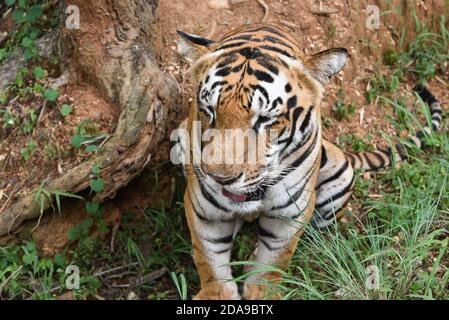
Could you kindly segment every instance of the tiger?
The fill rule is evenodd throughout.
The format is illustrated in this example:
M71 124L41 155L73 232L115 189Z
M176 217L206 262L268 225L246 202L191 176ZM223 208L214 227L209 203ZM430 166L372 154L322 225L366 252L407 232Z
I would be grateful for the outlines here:
M178 52L188 63L195 94L184 127L190 135L186 148L195 153L192 146L196 143L201 152L208 146L195 131L195 123L199 122L203 129L212 129L222 133L230 129L252 130L256 138L270 130L276 130L277 135L266 138L259 151L265 161L254 163L245 160L241 163L196 163L184 161L184 170L187 182L184 198L184 206L191 237L193 257L200 279L200 289L193 299L250 299L279 298L267 284L283 282L279 271L250 272L243 285L242 296L232 275L230 263L234 239L245 221L256 220L258 225L258 238L252 271L259 265L273 266L279 270L286 269L308 222L318 227L326 227L339 217L354 189L356 169L376 170L406 159L408 144L397 144L385 149L356 153L346 152L323 137L320 107L326 85L332 77L343 69L350 57L346 48L333 48L310 55L304 53L295 37L282 27L263 24L241 27L223 36L221 40L215 41L178 30ZM430 108L431 127L423 127L410 140L419 147L423 147L424 137L439 129L442 121L442 108L431 92L423 86L416 86L415 91Z

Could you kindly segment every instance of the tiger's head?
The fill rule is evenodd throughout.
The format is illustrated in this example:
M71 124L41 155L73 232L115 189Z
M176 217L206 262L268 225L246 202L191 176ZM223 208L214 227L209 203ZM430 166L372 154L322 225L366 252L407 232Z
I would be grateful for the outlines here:
M223 194L234 200L239 202L263 199L264 190L290 166L289 158L297 152L314 131L320 132L320 113L319 108L325 83L345 66L349 55L346 49L339 48L327 50L310 56L304 55L296 40L286 32L276 27L267 26L241 28L225 36L219 41L214 41L191 34L179 31L178 52L190 63L191 79L196 88L189 120L198 120L206 137L201 144L204 159L213 159L213 161L202 161L201 168L208 180L224 189Z

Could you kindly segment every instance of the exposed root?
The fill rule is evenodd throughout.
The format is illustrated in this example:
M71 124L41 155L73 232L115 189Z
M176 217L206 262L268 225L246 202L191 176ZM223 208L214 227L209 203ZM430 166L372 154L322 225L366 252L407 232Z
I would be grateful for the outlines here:
M263 7L264 11L264 15L261 21L263 23L265 23L268 17L269 13L269 6L266 4L264 0L257 0L258 3Z

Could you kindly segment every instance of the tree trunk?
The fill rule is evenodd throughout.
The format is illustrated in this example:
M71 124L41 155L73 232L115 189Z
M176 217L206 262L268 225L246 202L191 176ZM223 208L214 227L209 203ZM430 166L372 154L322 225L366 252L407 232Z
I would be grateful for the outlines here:
M180 90L176 80L160 71L152 51L152 45L156 40L156 9L158 0L72 0L69 4L78 6L80 10L80 30L66 29L63 18L59 32L59 49L64 68L69 77L69 81L78 81L98 88L103 96L120 114L114 133L94 159L89 160L74 168L61 177L47 183L45 189L76 193L89 187L92 166L97 162L100 166L102 176L105 180L105 189L96 196L96 201L102 201L114 197L117 190L124 186L132 179L137 176L149 161L157 146L165 135L167 111L176 105ZM34 191L13 204L0 215L0 236L13 231L25 220L35 218L42 214L40 204L35 198ZM51 205L50 201L45 201L44 211Z

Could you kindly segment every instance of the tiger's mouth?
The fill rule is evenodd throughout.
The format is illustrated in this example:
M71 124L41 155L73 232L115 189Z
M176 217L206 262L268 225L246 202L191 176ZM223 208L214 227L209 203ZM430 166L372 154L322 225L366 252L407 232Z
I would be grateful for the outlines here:
M232 200L236 202L244 202L255 201L259 201L263 199L265 195L265 190L263 189L258 189L252 192L241 194L232 193L224 188L222 190L222 194Z

